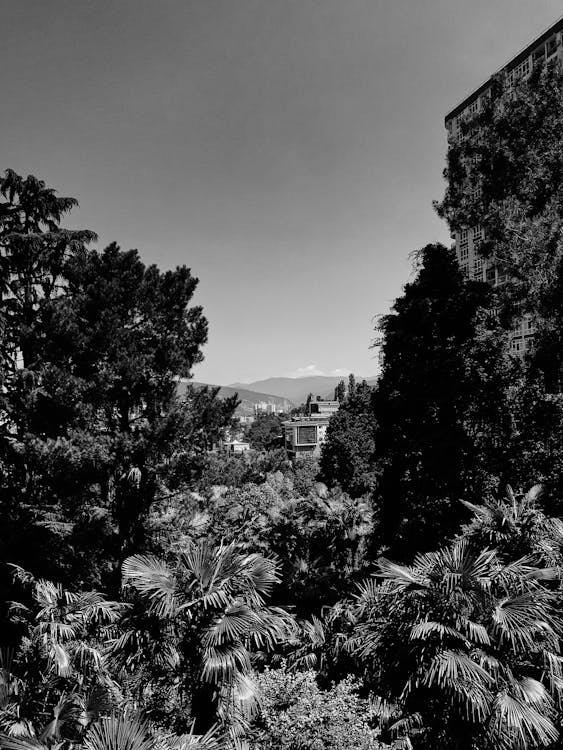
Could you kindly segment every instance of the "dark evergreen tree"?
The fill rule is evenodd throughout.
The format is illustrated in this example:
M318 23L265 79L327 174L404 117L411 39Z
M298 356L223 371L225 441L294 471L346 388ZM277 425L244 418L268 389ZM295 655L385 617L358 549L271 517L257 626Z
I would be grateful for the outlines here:
M414 281L406 285L403 296L396 300L391 313L380 320L384 361L382 375L373 398L373 417L377 425L374 454L379 474L378 487L374 497L381 524L381 542L393 557L410 558L417 551L429 549L455 533L462 519L460 498L480 496L486 486L504 481L504 448L510 435L511 423L506 397L514 369L506 353L506 334L498 325L493 313L494 297L488 284L463 280L452 250L439 245L428 245L419 254L419 271Z
M310 414L310 409L313 398L313 394L309 393L306 400L305 405L305 414L308 415Z
M123 252L114 244L101 253L87 249L86 243L96 235L60 227L61 218L77 201L58 197L34 177L23 179L9 171L1 183L2 319L6 334L2 365L1 459L3 464L0 508L4 529L1 557L52 578L76 584L99 585L107 579L117 587L119 561L144 545L144 519L151 504L168 491L168 479L179 485L180 465L208 447L208 433L229 420L235 403L216 409L214 391L178 400L178 377L189 377L192 366L202 359L201 348L207 338L207 324L200 307L190 305L197 281L186 267L164 272L142 263L136 251Z
M344 400L346 393L346 386L344 380L341 380L335 388L334 395L334 400L341 402Z
M280 416L276 414L259 414L254 421L248 427L245 432L245 439L249 442L252 449L262 451L268 451L275 450L282 447L283 440L282 431L282 421Z
M372 406L373 389L363 381L352 389L343 400L337 412L331 416L322 450L320 462L320 471L322 479L331 487L338 485L354 499L374 490L377 472L374 455L374 443L376 428Z

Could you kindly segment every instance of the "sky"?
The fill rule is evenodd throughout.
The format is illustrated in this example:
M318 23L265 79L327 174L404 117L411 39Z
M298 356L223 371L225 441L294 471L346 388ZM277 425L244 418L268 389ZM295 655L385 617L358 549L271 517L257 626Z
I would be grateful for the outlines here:
M432 200L442 197L446 144L443 115L563 13L560 0L0 0L1 21L0 70L2 101L0 120L0 167L33 174L80 203L66 224L97 231L100 250L114 240L124 249L137 248L145 262L168 268L186 264L200 281L193 303L202 305L210 324L204 362L194 369L195 380L213 383L249 382L269 376L348 373L369 377L378 371L372 343L377 316L386 313L412 275L411 253L431 242L450 243L448 229L433 211Z

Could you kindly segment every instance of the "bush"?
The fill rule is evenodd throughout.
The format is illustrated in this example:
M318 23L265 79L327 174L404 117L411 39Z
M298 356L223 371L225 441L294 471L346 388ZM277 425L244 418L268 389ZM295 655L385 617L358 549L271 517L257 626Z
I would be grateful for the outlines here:
M368 702L358 696L352 678L347 678L325 691L318 688L313 671L290 672L283 667L278 669L268 669L257 678L262 695L261 712L252 732L251 745L262 750L378 750L384 747L378 740L379 731L370 726Z

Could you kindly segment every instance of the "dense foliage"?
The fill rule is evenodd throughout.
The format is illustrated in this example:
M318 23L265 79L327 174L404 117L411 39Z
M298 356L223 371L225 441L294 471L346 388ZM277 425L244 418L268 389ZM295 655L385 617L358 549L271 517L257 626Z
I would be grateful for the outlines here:
M185 750L189 747L312 750L444 749L476 750L561 748L562 699L563 450L562 446L563 214L563 97L558 70L537 71L517 88L506 92L498 80L488 103L449 151L446 194L438 209L453 230L485 222L483 253L503 270L506 282L496 288L463 278L451 249L429 244L416 254L415 275L376 328L383 367L376 387L351 379L334 390L339 409L330 420L320 460L290 461L281 445L279 416L260 417L245 432L253 450L238 456L213 451L226 429L236 431L235 399L221 401L214 389L192 387L188 381L208 336L203 310L191 302L198 282L186 267L165 271L144 264L136 250L92 249L93 232L65 229L63 219L76 202L59 196L39 180L9 171L0 180L0 474L2 637L6 648L0 649L0 746L17 750ZM512 356L508 334L523 312L534 316L537 346L523 358Z
M270 451L282 447L283 440L282 433L282 418L277 414L258 414L253 422L246 429L244 435L245 439L249 442L252 449L257 450Z
M328 750L379 750L382 746L379 741L379 732L370 725L371 708L368 701L358 697L354 683L349 678L326 690L320 690L317 684L314 671L292 672L282 668L266 670L258 679L263 698L261 713L252 734L253 746L267 750L277 750L282 747L294 750L317 750L322 747Z
M374 466L374 436L376 431L373 416L373 389L364 381L357 386L352 376L349 383L348 391L344 392L344 382L337 387L335 394L340 402L338 412L332 417L328 426L320 463L321 475L330 486L338 484L352 497L360 497L370 492L374 488L376 481Z
M497 289L496 302L500 321L508 328L525 313L535 322L534 348L528 355L528 366L512 412L519 422L516 427L521 456L509 466L515 482L535 473L545 484L552 502L560 501L562 456L559 440L552 440L563 428L562 403L554 394L561 392L563 367L562 312L563 147L560 136L563 125L563 93L561 68L556 66L537 66L530 77L511 88L500 78L494 84L490 97L479 112L465 123L461 140L450 146L445 174L447 182L446 194L438 209L454 229L485 223L485 240L480 250L493 266L497 266L506 281Z

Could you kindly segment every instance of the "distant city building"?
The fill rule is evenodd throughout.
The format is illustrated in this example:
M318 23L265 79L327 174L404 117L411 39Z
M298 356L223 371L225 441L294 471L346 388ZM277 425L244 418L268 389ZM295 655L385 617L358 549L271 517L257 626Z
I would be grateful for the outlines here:
M307 457L316 457L320 456L322 446L326 437L326 432L330 418L339 408L339 401L316 400L310 403L308 416L294 417L290 420L283 422L284 436L284 445L290 457L294 458Z
M255 414L270 414L283 413L284 411L283 407L279 406L272 402L259 402L254 405Z
M251 415L242 415L238 417L238 418L241 425L246 425L251 424L255 421L255 417Z
M336 400L317 400L311 402L309 406L309 415L330 415L334 413L338 410L340 403Z
M491 96L493 82L500 77L508 89L512 88L521 80L528 78L534 66L541 64L551 66L563 61L563 16L520 52L446 115L445 120L449 143L456 144L464 137L463 124L478 114ZM486 236L487 229L484 223L469 227L465 227L454 233L456 255L462 273L469 278L490 283L496 286L505 282L506 277L502 269L498 268L493 258L484 258L478 250ZM533 345L534 331L534 321L528 316L524 316L518 323L511 335L511 349L518 354L522 354ZM466 189L478 193L481 187L477 184L466 185Z
M246 452L250 450L250 443L244 441L234 440L225 440L220 445L221 450L225 452L230 453L238 454Z

